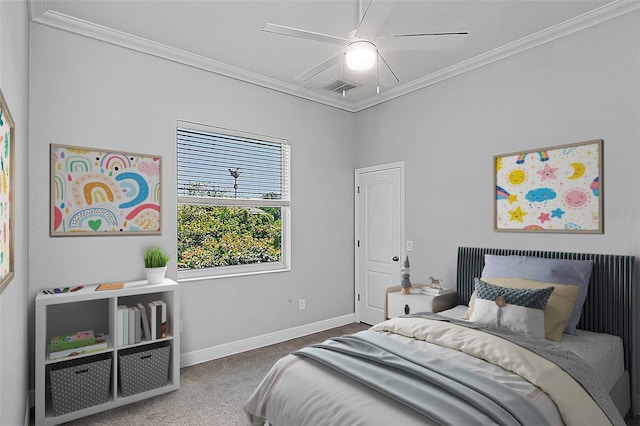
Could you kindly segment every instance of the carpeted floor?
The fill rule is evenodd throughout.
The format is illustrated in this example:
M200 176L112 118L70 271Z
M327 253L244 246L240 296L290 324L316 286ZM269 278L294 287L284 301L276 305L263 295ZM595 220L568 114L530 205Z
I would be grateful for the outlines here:
M308 344L319 342L331 337L352 333L369 328L366 324L355 323L262 348L181 369L181 388L177 391L101 413L71 422L66 425L112 425L125 426L156 425L222 426L249 425L241 407L277 359Z

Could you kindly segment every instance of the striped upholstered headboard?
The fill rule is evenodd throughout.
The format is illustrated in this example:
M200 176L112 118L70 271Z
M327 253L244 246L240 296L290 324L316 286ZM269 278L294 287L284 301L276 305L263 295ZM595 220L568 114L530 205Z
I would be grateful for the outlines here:
M635 361L633 355L635 351L635 332L633 304L635 299L635 257L631 256L528 250L459 247L457 266L457 287L459 304L467 305L474 289L474 277L480 277L484 266L484 254L529 256L558 259L593 260L593 268L587 296L583 309L582 316L577 328L597 332L612 334L622 338L625 354L625 367L629 372L633 399L635 388Z

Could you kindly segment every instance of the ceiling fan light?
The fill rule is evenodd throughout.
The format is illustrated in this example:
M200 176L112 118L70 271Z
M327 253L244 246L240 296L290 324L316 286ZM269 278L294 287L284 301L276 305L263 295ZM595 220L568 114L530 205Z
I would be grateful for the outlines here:
M348 67L352 70L358 71L371 69L376 63L377 50L375 45L368 41L355 41L347 46L346 51L346 62Z

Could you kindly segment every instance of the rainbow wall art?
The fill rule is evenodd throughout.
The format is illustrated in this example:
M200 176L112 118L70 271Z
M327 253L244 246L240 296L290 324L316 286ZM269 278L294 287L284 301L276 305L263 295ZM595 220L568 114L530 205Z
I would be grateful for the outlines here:
M14 262L13 260L14 246L14 130L15 126L2 92L0 92L0 293L14 277Z
M130 234L161 234L160 212L161 157L137 154L51 144L51 236Z
M494 156L495 218L495 229L499 231L563 232L602 233L602 178L601 169L603 140L595 140L567 145L530 151Z

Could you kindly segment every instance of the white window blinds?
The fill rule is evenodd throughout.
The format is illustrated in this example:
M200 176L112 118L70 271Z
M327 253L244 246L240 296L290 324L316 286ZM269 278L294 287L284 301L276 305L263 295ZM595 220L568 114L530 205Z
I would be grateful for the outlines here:
M290 197L290 145L270 138L221 129L179 121L177 129L177 180L179 201L191 203L214 204L246 204L251 200L260 200L259 205L289 205Z

